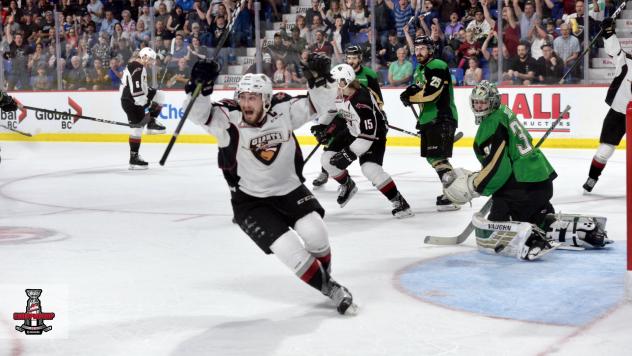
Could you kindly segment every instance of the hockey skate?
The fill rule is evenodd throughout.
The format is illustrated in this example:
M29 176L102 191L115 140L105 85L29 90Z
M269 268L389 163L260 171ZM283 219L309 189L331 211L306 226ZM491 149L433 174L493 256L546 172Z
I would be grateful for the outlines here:
M140 155L137 153L133 153L130 155L129 166L129 170L144 170L148 169L148 163L142 159Z
M411 210L409 205L402 195L398 192L397 196L392 200L393 206L392 215L397 218L400 219L414 216L414 214Z
M589 177L586 181L583 186L585 193L590 193L593 189L597 182L597 179L592 179L594 178Z
M312 183L314 188L315 189L319 188L328 182L329 175L326 171L322 170L318 177L314 179Z
M357 187L355 183L351 178L352 177L347 177L346 183L341 184L338 188L338 195L337 202L341 208L345 206L348 202L355 194L357 191Z
M559 247L560 243L547 238L545 236L544 232L536 228L534 228L533 232L527 240L522 248L520 258L525 260L532 261L541 257L551 252Z
M451 211L459 210L460 208L461 207L453 203L443 195L439 195L441 196L437 196L436 204L437 210L438 211L440 212Z
M150 135L160 134L164 134L166 131L166 127L158 123L157 123L155 118L152 118L148 123L146 129L146 133Z
M333 302L336 307L338 312L342 315L346 314L349 310L349 314L353 314L357 313L358 308L356 304L353 303L353 296L346 287L342 286L332 279L330 279L328 283L328 290L324 294L328 296Z

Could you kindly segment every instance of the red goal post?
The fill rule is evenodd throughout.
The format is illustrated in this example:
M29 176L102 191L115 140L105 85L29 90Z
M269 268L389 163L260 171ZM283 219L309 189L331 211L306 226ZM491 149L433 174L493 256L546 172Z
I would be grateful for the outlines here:
M627 234L627 261L626 284L626 297L629 302L632 302L632 138L632 101L630 101L627 106L626 115L626 178L626 201L627 203L626 208L627 216L626 220Z

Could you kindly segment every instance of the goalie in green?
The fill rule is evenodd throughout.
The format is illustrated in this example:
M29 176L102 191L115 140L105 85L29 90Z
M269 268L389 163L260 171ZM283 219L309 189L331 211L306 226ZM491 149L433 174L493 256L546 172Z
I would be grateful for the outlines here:
M540 149L532 145L532 138L511 110L500 102L500 95L495 85L484 80L471 91L470 102L478 128L474 143L475 154L482 166L479 172L472 172L459 168L445 175L443 180L445 196L456 204L464 204L481 195L491 196L492 206L487 219L477 214L472 222L476 228L477 244L481 250L492 253L515 256L525 260L534 260L554 250L562 244L572 249L582 249L586 247L602 247L609 243L605 230L606 218L566 214L556 214L550 200L553 195L553 182L557 174Z

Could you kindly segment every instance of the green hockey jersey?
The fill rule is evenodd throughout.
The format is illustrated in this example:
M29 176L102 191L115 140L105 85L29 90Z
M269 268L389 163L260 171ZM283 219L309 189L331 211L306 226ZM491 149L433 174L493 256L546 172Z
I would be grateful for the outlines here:
M383 103L383 98L381 90L379 84L377 73L373 69L363 66L361 66L359 71L355 73L356 75L356 79L362 86L367 88L375 94L379 100L379 106L381 107Z
M532 137L518 120L515 114L505 105L501 105L498 109L482 120L477 131L473 147L477 158L483 167L473 183L479 193L486 196L492 195L506 184L512 176L519 183L529 183L542 182L556 175L553 168L539 148L534 148L532 144Z
M421 125L428 123L438 117L451 118L458 122L458 115L454 100L453 86L449 69L447 63L439 59L433 58L428 61L425 65L418 65L414 74L414 83L423 89L417 94L409 98L410 102L414 104L419 104L421 108L418 120Z

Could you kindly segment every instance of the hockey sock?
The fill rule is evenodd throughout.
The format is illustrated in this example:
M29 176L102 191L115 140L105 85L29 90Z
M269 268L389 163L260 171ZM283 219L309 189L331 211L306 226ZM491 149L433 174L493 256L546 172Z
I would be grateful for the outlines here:
M319 261L325 270L330 271L329 269L331 261L331 252L327 230L321 216L316 212L312 212L296 221L293 227L296 232L304 242L306 250Z
M427 158L428 161L435 170L441 180L444 174L448 172L453 170L453 168L447 158Z
M377 187L382 194L390 201L397 197L398 193L399 193L396 185L392 179L389 179L380 186Z
M347 170L344 170L340 175L333 177L338 183L342 184L346 184L350 178Z
M307 269L301 274L299 276L302 280L314 288L322 292L324 289L325 283L328 281L329 277L324 266L320 263L318 259L313 258L312 262Z
M605 167L605 163L598 162L598 161L593 158L589 171L589 177L594 179L597 180Z
M139 151L140 146L141 142L141 138L140 137L136 137L130 136L129 139L130 152L133 154L136 153L136 155Z
M597 180L601 174L607 162L612 156L615 150L615 146L610 144L604 143L600 143L591 163L591 166L589 170L589 177Z

